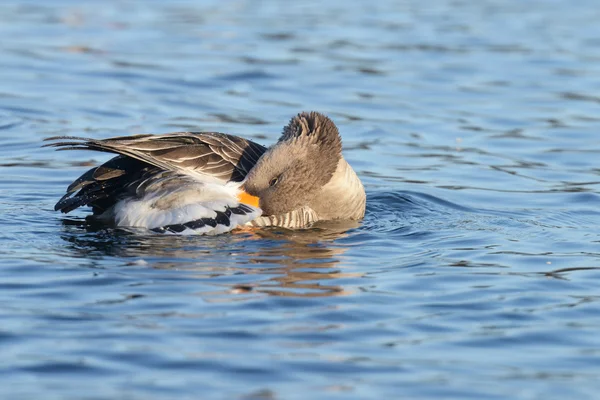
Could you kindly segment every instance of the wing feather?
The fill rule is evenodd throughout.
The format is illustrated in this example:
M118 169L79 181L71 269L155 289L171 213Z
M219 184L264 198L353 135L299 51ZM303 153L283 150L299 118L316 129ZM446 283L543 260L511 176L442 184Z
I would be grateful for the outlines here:
M231 135L211 132L202 133L186 132L180 132L162 135L142 135L123 137L118 137L100 140L76 137L54 137L46 140L62 140L57 142L45 145L65 150L83 149L115 153L136 159L165 170L169 170L191 175L202 174L226 181L230 180L241 181L264 152L266 148L252 141ZM207 169L208 162L215 163Z
M104 164L88 171L70 185L65 195L54 208L66 213L82 205L91 205L94 209L94 213L101 213L124 197L138 192L138 186L143 186L143 182L165 171L194 177L200 180L212 180L224 183L230 181L241 182L265 151L265 147L252 141L231 135L213 132L179 132L161 135L153 135L147 134L112 138L101 140L71 136L59 136L46 139L53 142L44 147L54 147L60 150L89 150L119 154Z

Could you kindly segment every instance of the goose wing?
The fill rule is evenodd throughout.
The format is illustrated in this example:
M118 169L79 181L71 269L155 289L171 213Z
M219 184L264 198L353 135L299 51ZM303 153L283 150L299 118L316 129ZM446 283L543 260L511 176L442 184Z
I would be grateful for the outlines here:
M164 170L175 171L190 175L200 174L224 181L241 181L265 151L265 147L249 140L227 134L211 132L179 132L160 135L153 135L149 134L132 136L117 137L101 140L80 137L62 136L48 138L47 141L58 141L44 146L60 148L58 150L93 150L118 154L135 159Z
M93 207L94 214L101 214L123 198L135 194L139 186L149 179L165 171L193 178L203 182L221 183L242 181L261 156L267 150L264 146L236 136L212 132L179 132L161 135L144 135L117 137L101 140L81 137L61 136L45 139L54 142L44 146L58 148L58 150L90 150L113 153L119 155L100 166L90 169L68 187L67 192L54 208L66 213L80 206L89 205Z

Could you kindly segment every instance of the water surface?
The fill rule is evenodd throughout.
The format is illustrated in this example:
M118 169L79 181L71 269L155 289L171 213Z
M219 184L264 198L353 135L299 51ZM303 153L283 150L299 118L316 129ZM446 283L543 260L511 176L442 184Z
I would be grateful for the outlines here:
M596 398L600 388L600 233L600 77L600 9L590 0L573 5L565 1L364 1L288 2L254 1L144 1L6 0L0 6L0 334L0 398L89 399L329 399L336 398L485 399ZM43 138L55 135L85 135L100 139L116 135L183 130L230 132L267 144L274 142L290 117L301 110L318 110L331 116L342 131L345 154L368 189L367 217L360 225L324 224L307 231L270 230L213 237L178 237L85 226L83 209L64 217L52 209L71 181L107 155L81 152L57 152L40 148Z

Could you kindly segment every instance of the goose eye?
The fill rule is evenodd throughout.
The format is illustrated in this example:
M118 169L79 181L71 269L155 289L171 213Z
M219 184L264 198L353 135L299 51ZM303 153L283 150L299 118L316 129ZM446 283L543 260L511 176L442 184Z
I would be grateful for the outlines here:
M278 178L276 177L274 178L272 178L269 182L269 186L271 187L275 185L278 181Z

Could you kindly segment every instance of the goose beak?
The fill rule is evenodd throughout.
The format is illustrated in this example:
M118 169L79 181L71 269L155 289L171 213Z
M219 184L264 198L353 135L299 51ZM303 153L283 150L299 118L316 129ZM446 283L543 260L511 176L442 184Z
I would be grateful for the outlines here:
M251 195L242 190L243 191L240 191L237 197L240 202L244 204L250 205L255 207L259 207L259 198Z

